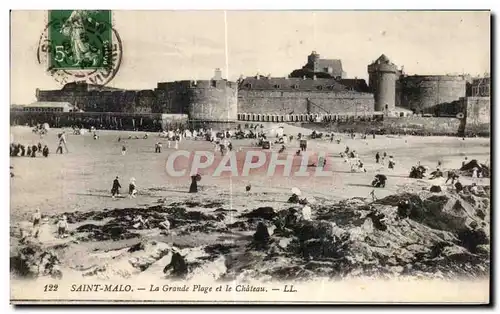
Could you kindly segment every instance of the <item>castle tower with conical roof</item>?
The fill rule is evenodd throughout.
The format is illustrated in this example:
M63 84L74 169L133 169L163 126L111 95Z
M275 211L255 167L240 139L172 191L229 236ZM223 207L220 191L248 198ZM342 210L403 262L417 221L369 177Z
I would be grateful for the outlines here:
M398 74L399 72L397 66L390 61L383 53L378 59L368 66L369 80L369 86L374 95L375 101L375 111L382 111L386 113L395 110L396 96L396 82L398 79Z

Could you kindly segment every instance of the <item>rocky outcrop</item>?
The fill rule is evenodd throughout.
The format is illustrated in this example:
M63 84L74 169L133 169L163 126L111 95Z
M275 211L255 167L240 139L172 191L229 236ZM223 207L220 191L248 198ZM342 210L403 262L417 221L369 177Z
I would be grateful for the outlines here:
M33 243L28 243L18 249L17 253L12 254L10 261L10 269L13 274L22 277L30 278L45 277L51 277L57 279L61 279L63 275L60 268L60 261L56 252L55 248L44 248L37 244Z
M371 202L355 198L332 204L322 203L309 204L312 215L303 216L302 204L285 203L284 208L262 207L250 210L234 218L226 219L227 210L210 209L205 211L188 210L180 204L160 205L147 208L109 210L102 212L68 214L68 221L81 222L68 239L130 241L137 238L137 242L102 254L102 263L80 271L83 276L106 278L148 275L187 280L206 276L209 280L254 279L270 280L277 279L309 280L316 275L337 278L357 276L407 276L450 278L461 276L475 277L489 274L490 242L489 226L490 212L489 187L480 195L473 194L467 189L457 194L446 190L437 193L421 190L393 195ZM21 245L11 260L11 270L18 275L26 277L47 276L60 277L58 248L28 243ZM172 233L188 239L195 233L214 240L210 244L178 245ZM170 232L154 241L143 234L157 228L167 218L171 225ZM142 223L136 219L140 214ZM192 203L192 208L201 205Z

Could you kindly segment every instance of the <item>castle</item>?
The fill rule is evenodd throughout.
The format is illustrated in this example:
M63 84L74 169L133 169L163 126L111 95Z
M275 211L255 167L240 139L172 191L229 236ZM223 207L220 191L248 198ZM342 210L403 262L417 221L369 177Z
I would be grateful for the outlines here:
M465 76L435 75L419 75L407 76L383 54L367 66L369 77L368 84L364 79L347 78L340 59L322 59L318 53L314 51L307 58L307 62L302 68L294 70L286 77L274 77L257 75L232 82L222 78L220 69L216 69L214 77L209 80L189 80L158 83L155 89L147 90L125 90L76 82L67 84L60 90L36 90L37 102L67 102L86 112L106 112L128 114L174 114L186 115L190 121L220 122L249 121L297 122L304 121L339 121L355 118L384 119L384 117L402 117L426 114L437 116L447 116L466 115L469 102L466 96L486 99L473 100L474 106L483 106L480 111L470 108L469 112L481 111L482 121L485 121L484 114L489 115L489 83L468 81Z

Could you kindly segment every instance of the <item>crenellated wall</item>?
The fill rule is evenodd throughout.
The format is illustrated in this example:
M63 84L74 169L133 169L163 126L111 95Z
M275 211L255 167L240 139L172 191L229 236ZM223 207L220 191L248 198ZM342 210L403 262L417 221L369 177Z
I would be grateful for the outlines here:
M289 91L259 90L240 90L238 96L238 112L248 113L285 115L290 114L321 114L330 113L334 114L343 113L347 113L360 114L373 112L374 104L373 95L368 93L344 92Z

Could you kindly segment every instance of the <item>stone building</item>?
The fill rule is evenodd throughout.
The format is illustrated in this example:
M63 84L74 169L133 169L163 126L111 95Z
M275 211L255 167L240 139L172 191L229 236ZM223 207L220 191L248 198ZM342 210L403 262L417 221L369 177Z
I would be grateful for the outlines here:
M366 82L362 80L346 80L343 85L341 80L333 78L298 78L288 77L284 78L272 77L263 77L258 75L254 77L248 77L239 81L238 110L241 120L266 121L293 121L304 119L304 115L310 118L329 116L337 117L342 116L360 116L373 114L373 95L367 92Z
M300 69L295 70L291 73L290 77L303 77L304 75L309 76L315 75L322 78L334 78L338 80L342 79L347 77L346 71L345 73L342 66L342 61L339 59L322 59L316 51L312 51L312 53L308 56L307 63Z

